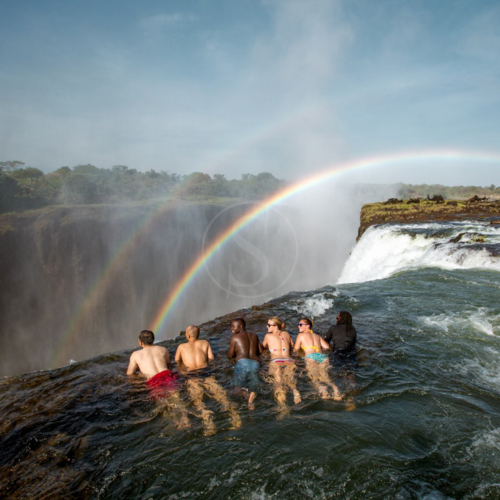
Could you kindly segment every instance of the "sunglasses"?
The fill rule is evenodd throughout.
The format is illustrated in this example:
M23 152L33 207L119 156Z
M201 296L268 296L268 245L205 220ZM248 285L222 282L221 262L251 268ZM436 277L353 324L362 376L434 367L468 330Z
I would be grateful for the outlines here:
M299 327L304 326L310 326L306 323L298 323L298 325Z

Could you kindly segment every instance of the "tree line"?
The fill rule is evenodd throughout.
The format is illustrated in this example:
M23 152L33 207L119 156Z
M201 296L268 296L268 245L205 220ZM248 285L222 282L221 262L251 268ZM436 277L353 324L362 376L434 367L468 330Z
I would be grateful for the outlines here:
M240 180L227 180L224 175L216 174L212 177L206 173L196 172L183 176L173 173L151 170L144 173L123 165L116 165L111 168L98 168L90 164L78 165L72 168L65 166L46 174L36 167L26 167L22 161L2 161L0 165L0 212L5 212L39 208L54 204L73 205L104 204L144 200L172 195L180 197L203 196L258 200L266 198L286 185L286 181L275 178L271 173L243 174ZM397 196L403 199L418 198L439 195L446 199L467 199L475 195L482 197L500 197L500 188L492 184L488 187L470 186L417 185L397 183ZM363 185L357 187L362 190Z
M438 184L429 185L425 184L417 185L398 183L398 189L397 194L398 198L406 199L419 198L423 198L435 196L441 196L445 199L452 199L456 200L463 199L468 199L476 195L480 197L493 198L500 198L500 188L492 184L488 187L474 186L446 186Z
M196 172L183 176L173 173L151 170L143 173L123 165L116 165L109 169L96 167L89 164L72 167L65 166L46 174L37 168L27 167L20 161L0 161L0 212L23 210L58 204L69 205L107 204L128 201L137 201L174 195L179 197L204 196L257 200L266 198L284 186L286 181L277 179L271 173L243 174L241 180L227 180L224 175L216 174L212 177L206 173Z

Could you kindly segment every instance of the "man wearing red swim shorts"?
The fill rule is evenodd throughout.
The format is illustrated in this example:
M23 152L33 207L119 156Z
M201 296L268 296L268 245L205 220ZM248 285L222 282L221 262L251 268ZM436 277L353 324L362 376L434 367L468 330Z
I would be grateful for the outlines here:
M153 345L155 338L153 332L144 329L139 336L139 344L142 349L132 353L127 371L127 375L134 375L138 370L147 377L147 386L151 388L153 397L164 397L168 392L176 389L178 374L170 372L171 363L169 353L165 347Z

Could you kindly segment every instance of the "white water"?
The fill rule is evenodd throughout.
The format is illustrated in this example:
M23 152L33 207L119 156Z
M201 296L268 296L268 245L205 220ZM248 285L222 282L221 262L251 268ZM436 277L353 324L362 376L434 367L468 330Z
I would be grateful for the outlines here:
M479 222L475 223L431 224L415 224L409 225L397 224L378 226L373 226L367 230L354 248L341 273L337 283L356 283L386 278L400 271L425 267L438 267L444 269L484 269L500 271L500 257L491 255L487 249L488 245L500 243L500 228ZM465 233L457 244L450 241L461 233ZM484 243L475 241L479 237L484 237ZM432 232L438 232L436 236L432 236Z
M334 299L330 296L338 296L338 292L333 293L329 293L326 298L324 293L318 293L310 297L298 299L292 302L290 301L285 303L284 305L297 312L313 319L324 314L329 309L333 308L334 304Z

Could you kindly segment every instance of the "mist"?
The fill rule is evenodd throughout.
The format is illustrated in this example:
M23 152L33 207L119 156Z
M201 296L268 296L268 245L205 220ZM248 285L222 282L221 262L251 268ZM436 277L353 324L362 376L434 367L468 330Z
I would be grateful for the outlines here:
M238 180L244 174L270 173L291 183L325 169L363 158L435 150L467 150L466 158L443 164L430 159L418 163L404 162L336 176L322 186L304 190L256 218L212 256L178 298L157 334L159 339L173 338L189 324L198 324L229 312L261 303L290 291L309 289L335 283L356 239L361 204L395 196L394 187L359 188L359 183L389 183L400 182L454 185L498 185L499 148L499 6L492 2L481 3L385 1L375 3L342 0L235 2L160 2L113 4L93 1L66 4L50 0L38 4L2 3L0 21L6 44L0 54L0 161L22 161L47 173L67 165L91 164L99 168L125 165L140 172L165 171L183 176L196 171ZM157 217L158 203L147 188L134 206L108 204L88 206L56 206L40 214L4 218L1 253L2 374L56 367L106 352L135 347L138 331L150 326L175 286L206 245L250 207L233 201L172 204Z
M57 207L18 219L19 227L2 235L1 333L2 375L53 368L101 354L136 347L138 333L151 325L175 286L200 254L236 220L257 203L228 201L225 205L175 202L160 212L155 205L108 205ZM311 289L335 282L356 238L360 208L363 203L387 198L395 192L394 186L354 186L330 181L323 186L303 191L283 204L271 207L227 241L197 273L175 303L157 335L158 340L174 338L190 324L198 324L239 309L262 303L293 290Z

